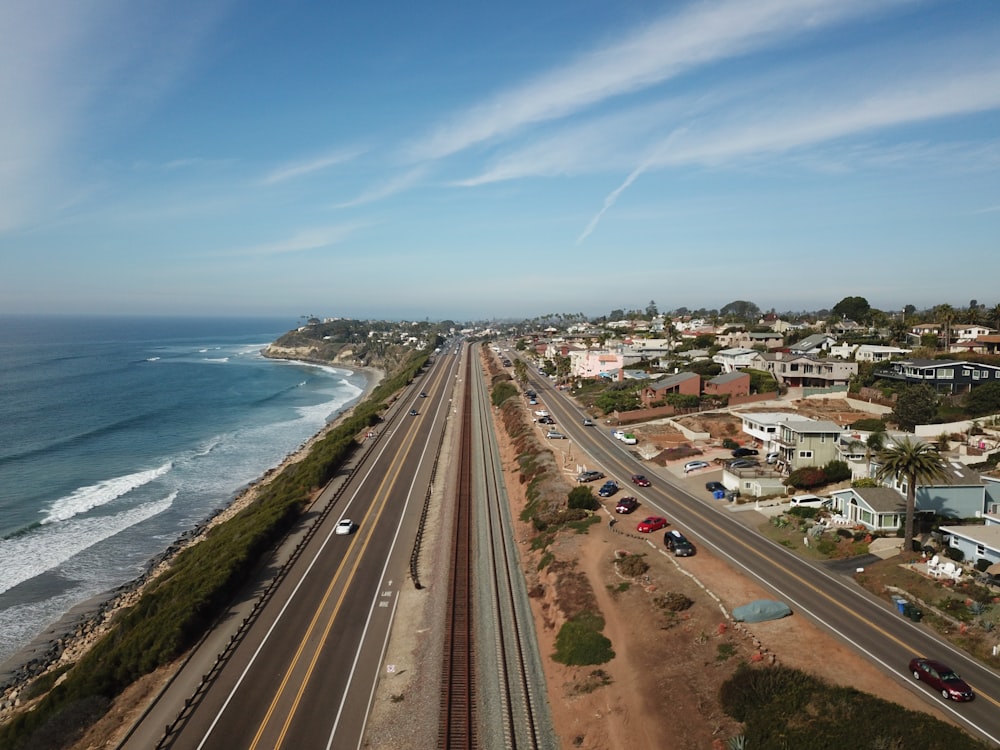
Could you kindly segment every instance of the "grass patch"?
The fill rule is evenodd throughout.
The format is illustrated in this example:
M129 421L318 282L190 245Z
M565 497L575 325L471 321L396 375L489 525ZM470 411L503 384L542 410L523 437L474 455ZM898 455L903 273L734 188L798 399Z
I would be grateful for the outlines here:
M578 614L564 623L556 637L556 650L552 657L555 662L570 666L582 666L602 664L611 660L615 655L610 640L603 635L604 619L596 612L588 611Z

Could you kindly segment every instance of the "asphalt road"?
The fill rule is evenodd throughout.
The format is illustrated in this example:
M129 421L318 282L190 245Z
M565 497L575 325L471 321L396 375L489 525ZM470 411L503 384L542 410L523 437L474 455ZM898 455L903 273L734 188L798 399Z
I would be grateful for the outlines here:
M901 616L890 604L873 596L837 571L799 557L787 549L767 539L738 519L729 502L713 500L706 490L691 492L687 483L662 470L655 470L628 451L628 447L611 437L608 425L581 426L585 415L569 397L558 391L540 374L530 380L543 407L551 413L559 431L569 436L570 442L565 470L574 475L580 467L599 468L618 481L626 494L638 497L648 512L663 514L697 544L706 546L754 579L791 607L795 614L805 616L848 644L883 669L887 678L903 682L926 701L935 703L971 733L998 745L1000 740L1000 675L938 637L930 628ZM940 659L957 671L976 690L977 700L962 704L947 701L913 680L908 671L908 660L916 655ZM630 484L630 475L639 473L652 479L652 487L642 488ZM716 476L699 476L701 483Z
M335 479L314 506L317 510L337 497L336 505L292 562L282 567L301 531L264 570L261 582L235 605L226 620L204 640L123 746L146 749L157 745L169 724L173 727L164 748L359 748L377 681L384 670L383 658L400 587L413 584L407 580L411 550L436 451L449 414L459 357L444 354L402 394L377 432L376 444L350 478ZM251 607L269 577L281 568L285 572L260 608ZM333 527L342 516L354 520L358 528L352 535L334 535ZM238 627L249 616L249 628Z

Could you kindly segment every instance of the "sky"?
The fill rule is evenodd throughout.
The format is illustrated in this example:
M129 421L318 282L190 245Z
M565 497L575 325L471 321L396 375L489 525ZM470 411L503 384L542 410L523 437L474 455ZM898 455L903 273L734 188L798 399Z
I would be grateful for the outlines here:
M781 312L828 309L847 296L862 296L880 310L1000 303L1000 1L979 0L677 0L332 3L312 0L6 0L0 9L0 313L270 315L439 320L527 318L557 312L605 315L615 309L718 309L737 299Z

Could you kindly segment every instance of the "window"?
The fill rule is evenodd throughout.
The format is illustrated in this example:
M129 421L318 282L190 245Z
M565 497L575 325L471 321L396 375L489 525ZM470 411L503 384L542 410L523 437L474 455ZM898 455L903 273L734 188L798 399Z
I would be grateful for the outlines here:
M986 552L985 546L981 544L977 544L976 547L976 554L979 556L984 556Z
M939 379L954 379L955 375L954 370L955 369L950 368L946 369L942 369L938 371L937 375Z
M797 455L801 459L810 459L813 457L813 453L810 449L805 451L799 451Z

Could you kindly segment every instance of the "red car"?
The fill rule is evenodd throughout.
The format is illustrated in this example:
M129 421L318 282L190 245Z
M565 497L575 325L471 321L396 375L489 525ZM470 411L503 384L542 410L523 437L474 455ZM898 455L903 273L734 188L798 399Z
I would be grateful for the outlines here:
M934 660L922 658L914 658L909 663L910 672L916 680L925 682L934 689L940 692L943 698L958 701L971 701L975 697L972 688L953 671L942 663Z
M649 487L651 483L645 476L640 474L635 474L637 475L632 475L631 480L635 485L643 487Z
M637 531L644 533L652 533L665 527L669 524L666 519L661 517L648 517L637 525Z
M633 512L639 505L638 500L634 497L623 497L618 502L615 509L617 513L625 514Z

